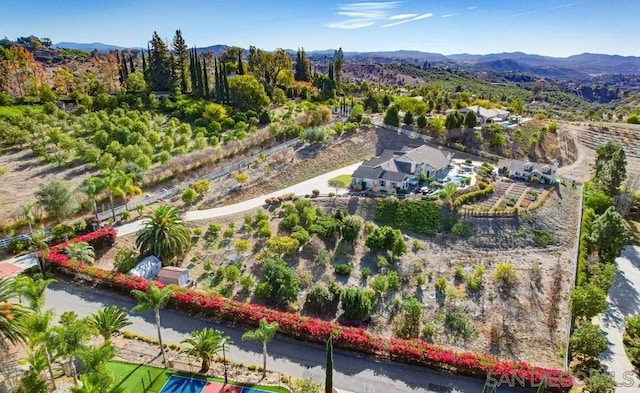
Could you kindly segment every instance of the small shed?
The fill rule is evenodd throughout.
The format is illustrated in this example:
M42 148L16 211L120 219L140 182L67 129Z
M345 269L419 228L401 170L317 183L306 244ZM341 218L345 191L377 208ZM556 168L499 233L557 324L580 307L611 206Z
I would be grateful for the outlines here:
M134 268L129 271L129 274L140 277L146 279L153 279L159 272L162 268L162 263L157 257L153 256L147 256L140 261Z
M156 280L168 285L174 284L183 287L190 285L189 272L187 268L183 268L169 266L161 269L157 275Z

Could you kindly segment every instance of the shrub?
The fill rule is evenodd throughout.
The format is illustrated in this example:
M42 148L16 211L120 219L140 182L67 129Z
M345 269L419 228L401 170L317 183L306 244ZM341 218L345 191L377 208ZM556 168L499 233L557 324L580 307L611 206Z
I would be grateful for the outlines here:
M476 292L481 289L483 282L483 278L486 271L483 265L476 264L473 268L473 272L468 274L465 279L467 287L470 292Z
M416 277L416 281L418 286L421 287L424 285L425 285L426 281L425 277L421 275L420 275Z
M456 235L461 237L466 238L470 237L472 234L471 228L470 228L469 224L457 222L452 228L452 232Z
M457 265L454 268L454 280L457 282L463 281L464 279L464 271L462 267L463 266Z
M349 288L342 292L341 304L345 317L352 320L361 321L368 319L370 316L372 308L372 301L370 296L362 290L357 288Z
M306 296L305 305L311 309L320 312L327 312L332 305L334 301L334 295L324 286L320 284L315 284L309 291Z
M544 246L550 245L556 243L555 239L553 235L543 230L535 230L533 231L534 235L534 240L537 245Z
M400 256L406 253L406 246L402 234L399 230L386 226L385 226L374 229L367 237L365 241L366 246L373 251L387 250L392 252L394 256Z
M216 223L212 223L208 225L208 227L207 232L213 236L213 237L217 237L221 230L221 228L220 224Z
M412 246L414 253L416 253L421 250L424 250L425 248L423 244L417 239L413 239L412 242Z
M235 282L239 278L241 274L240 269L234 264L232 264L225 267L224 271L225 279L229 282Z
M312 193L313 197L318 197L320 194L320 190L316 189L312 190Z
M390 290L394 290L395 291L399 290L400 286L400 278L397 272L395 271L390 271L387 275L387 279L389 287Z
M16 255L20 254L29 249L30 243L31 243L29 239L21 237L14 237L9 243L8 247L7 247L9 252L14 255Z
M435 287L437 294L438 294L443 297L446 296L446 292L447 286L448 285L447 280L443 277L439 277L435 282Z
M366 280L371 274L371 270L369 267L365 267L360 270L360 271L362 279Z
M594 324L589 321L583 321L571 335L570 340L570 345L572 353L584 357L589 357L596 358L608 348L607 340L599 326Z
M441 223L441 207L438 203L433 201L413 200L399 200L394 197L389 197L377 202L375 220L383 224L390 225L403 229L407 229L417 233L432 235L436 233Z
M204 231L200 228L195 228L192 230L192 234L197 237L202 236L203 232Z
M135 267L138 261L137 255L134 251L124 248L117 251L114 257L113 267L115 271L126 273Z
M264 276L263 280L258 286L256 293L260 292L261 296L274 302L279 305L285 305L296 300L300 289L299 282L292 269L287 265L285 261L280 258L267 258L262 262L261 266Z
M197 198L198 197L198 193L193 189L188 187L184 190L182 194L181 199L185 204L190 204L194 202Z
M518 279L517 272L515 268L511 263L505 262L499 262L499 263L494 274L494 278L500 286L505 287L510 287L515 285Z
M591 393L615 393L617 384L614 378L608 374L602 371L592 371L592 372L586 381L585 390Z
M325 269L324 268L331 262L332 257L331 253L328 249L324 248L319 250L314 260L316 267Z
M240 283L241 287L244 292L248 292L252 289L255 284L255 282L254 278L250 275L245 274L240 277Z
M337 264L335 267L335 273L342 276L349 276L351 273L352 268L350 265L346 264Z

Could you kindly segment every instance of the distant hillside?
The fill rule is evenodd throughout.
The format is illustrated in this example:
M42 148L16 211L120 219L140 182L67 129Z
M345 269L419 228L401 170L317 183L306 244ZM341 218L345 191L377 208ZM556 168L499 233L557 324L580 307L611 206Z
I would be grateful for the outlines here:
M524 73L546 78L571 81L582 80L590 76L605 74L640 75L640 57L584 53L564 58L537 55L520 52L497 53L484 55L464 54L445 55L411 50L399 50L395 51L349 52L344 53L347 60L363 63L377 63L388 64L394 62L401 62L424 66L443 67L454 69L461 69L473 72L515 72ZM125 48L119 46L101 43L59 42L53 47L90 51L96 49L101 52L106 52L117 49L121 50ZM334 52L334 48L315 51L306 51L311 59L321 62L330 60ZM230 46L219 44L197 48L201 52L213 52L218 55ZM296 51L289 50L293 55Z
M115 50L123 50L127 48L114 45L106 44L98 42L90 43L64 42L60 42L53 45L54 48L67 49L73 49L77 50L90 52L94 50L101 52L109 52Z

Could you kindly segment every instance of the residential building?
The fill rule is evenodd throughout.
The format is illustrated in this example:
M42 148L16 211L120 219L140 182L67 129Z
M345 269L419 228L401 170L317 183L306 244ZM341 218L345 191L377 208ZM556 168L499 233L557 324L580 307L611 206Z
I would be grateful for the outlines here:
M506 159L501 159L498 163L498 172L503 175L511 178L533 182L538 182L550 184L556 183L557 177L558 163L548 164L525 161Z
M418 177L423 173L428 177L438 178L446 175L453 154L426 145L422 145L417 147L405 146L400 150L384 150L379 156L364 162L352 175L352 187L355 191L368 189L376 191L394 192L398 189L405 190L418 183Z
M467 112L475 112L477 120L477 125L481 126L493 123L498 123L508 121L509 117L509 112L505 110L493 108L489 109L482 107L478 105L468 107L459 109L456 111L466 116ZM450 110L449 112L454 110Z

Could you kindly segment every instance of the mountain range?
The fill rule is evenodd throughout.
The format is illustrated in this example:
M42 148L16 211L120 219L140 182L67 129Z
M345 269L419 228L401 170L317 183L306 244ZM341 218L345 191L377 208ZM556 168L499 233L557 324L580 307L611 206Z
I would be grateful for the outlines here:
M345 59L364 63L371 62L382 63L399 62L405 62L423 66L458 68L473 72L511 72L528 74L560 80L583 80L595 75L607 74L640 75L640 57L585 53L566 57L556 57L544 56L519 52L498 53L482 55L468 54L457 54L447 55L409 50L398 50L396 51L357 52L344 52ZM101 43L89 43L62 42L52 45L57 48L75 49L85 51L97 50L101 52L127 49L119 46ZM309 51L306 54L314 61L328 61L333 55L334 49ZM218 54L229 47L226 45L214 45L197 49L201 52L213 52ZM288 52L295 54L295 50L288 50Z

